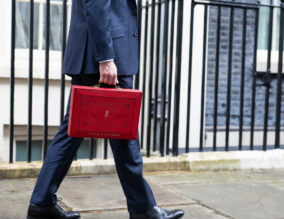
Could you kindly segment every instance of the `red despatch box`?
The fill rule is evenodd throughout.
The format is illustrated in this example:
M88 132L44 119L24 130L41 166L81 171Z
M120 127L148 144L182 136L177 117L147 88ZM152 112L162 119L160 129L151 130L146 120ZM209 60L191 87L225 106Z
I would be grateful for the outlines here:
M70 107L69 116L68 135L72 137L106 138L107 139L123 139L128 140L137 139L142 96L142 92L138 90L130 89L102 88L74 85L72 87Z

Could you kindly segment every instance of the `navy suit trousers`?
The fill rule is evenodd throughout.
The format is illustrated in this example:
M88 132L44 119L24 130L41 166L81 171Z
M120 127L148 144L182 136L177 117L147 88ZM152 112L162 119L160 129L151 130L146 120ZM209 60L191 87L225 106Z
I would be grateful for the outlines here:
M72 162L83 139L69 137L67 133L69 116L70 96L64 120L60 126L59 131L54 138L49 148L44 162L36 183L30 202L42 206L48 206L55 205L57 201L56 193L60 185L68 171ZM133 213L136 212L144 212L154 207L156 204L152 191L150 187L144 178L142 170L143 166L142 158L140 150L140 145L138 139L136 140L110 140L110 143L113 154L117 172L125 195L127 200L128 211ZM81 75L72 76L72 85L83 85L92 86L98 83L99 78L99 74L87 75ZM132 88L133 80L133 76L119 76L118 78L120 87L125 88Z

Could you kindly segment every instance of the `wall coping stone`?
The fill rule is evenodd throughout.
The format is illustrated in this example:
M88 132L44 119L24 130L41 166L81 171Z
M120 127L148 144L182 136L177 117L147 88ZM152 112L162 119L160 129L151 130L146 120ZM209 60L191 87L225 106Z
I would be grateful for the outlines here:
M184 154L177 157L168 156L162 157L144 157L143 160L144 165L143 168L144 173L176 171L227 171L234 170L257 169L269 169L284 168L284 149L274 149L276 150L262 151L243 151L221 152L195 152ZM115 174L116 170L114 160L110 159L78 160L73 162L68 174L69 176L88 175ZM28 163L26 162L17 162L12 164L1 162L0 165L0 179L23 178L32 178L37 177L42 165L41 161Z

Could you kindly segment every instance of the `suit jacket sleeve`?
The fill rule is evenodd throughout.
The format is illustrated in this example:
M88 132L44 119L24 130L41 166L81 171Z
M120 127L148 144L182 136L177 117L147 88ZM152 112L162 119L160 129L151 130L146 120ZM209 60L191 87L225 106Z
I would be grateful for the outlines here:
M110 15L111 11L110 10L111 0L83 0L85 12L86 19L88 27L88 30L91 36L95 57L95 61L99 62L104 60L115 59L115 52L113 46L112 38L110 32Z

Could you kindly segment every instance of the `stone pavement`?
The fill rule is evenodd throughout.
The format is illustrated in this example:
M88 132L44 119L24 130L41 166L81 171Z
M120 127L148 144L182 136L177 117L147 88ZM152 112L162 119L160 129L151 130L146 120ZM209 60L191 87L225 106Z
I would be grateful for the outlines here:
M267 170L212 172L172 172L149 174L145 175L153 190L158 204L168 209L180 208L186 211L184 219L220 219L229 218L252 219L279 219L284 218L284 169ZM65 179L58 193L61 205L65 208L80 211L83 219L128 219L125 200L120 184L116 175L96 175L98 176L69 177ZM15 180L0 180L0 219L20 219L25 218L29 198L36 179L17 179Z

